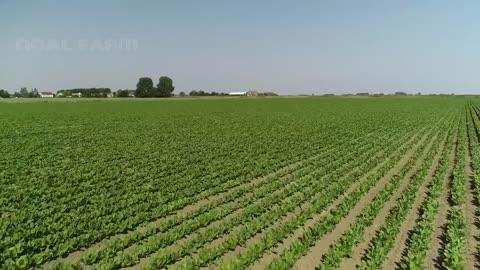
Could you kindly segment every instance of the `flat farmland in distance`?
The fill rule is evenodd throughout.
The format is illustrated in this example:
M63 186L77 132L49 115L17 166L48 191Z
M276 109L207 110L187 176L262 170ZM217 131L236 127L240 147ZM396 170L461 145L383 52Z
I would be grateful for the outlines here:
M52 99L0 101L0 269L331 269L478 269L480 176L480 98L461 96L385 96L381 97L223 98L207 98L68 100Z

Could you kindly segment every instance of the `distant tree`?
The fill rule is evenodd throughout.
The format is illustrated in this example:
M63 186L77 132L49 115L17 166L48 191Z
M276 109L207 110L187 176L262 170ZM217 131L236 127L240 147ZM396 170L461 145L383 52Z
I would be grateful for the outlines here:
M163 76L159 78L159 82L157 85L157 95L155 96L164 97L170 97L175 88L173 85L173 80L170 78L166 76Z
M186 96L186 93L182 91L178 94L183 97L184 96Z
M39 98L40 96L40 95L37 89L35 88L31 90L28 95L29 95L30 98Z
M140 78L136 86L135 95L137 97L147 97L152 96L152 95L154 91L154 85L152 79L147 77L144 77Z
M0 98L10 98L10 93L8 91L1 89L0 90Z
M117 90L116 95L116 97L128 97L129 95L129 91L127 90L123 90L119 89L121 90Z
M407 93L403 92L395 92L395 95L407 95Z
M26 98L27 98L29 97L29 93L27 89L28 88L22 87L24 88L21 88L19 93L19 97Z

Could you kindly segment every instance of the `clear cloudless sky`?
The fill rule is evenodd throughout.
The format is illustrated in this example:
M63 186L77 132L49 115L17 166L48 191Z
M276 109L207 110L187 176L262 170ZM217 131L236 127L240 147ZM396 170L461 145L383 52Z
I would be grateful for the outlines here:
M53 0L0 0L0 87L12 92L24 87L55 91L64 88L89 87L109 87L113 89L134 89L139 77L151 77L156 83L162 74L174 78L176 92L196 90L221 91L259 90L290 94L354 93L361 91L390 93L396 91L431 93L480 93L480 1L423 0L363 0L304 0L300 1L272 0L202 0L140 0L89 0L75 1ZM132 50L112 50L98 45L123 39L134 40L138 46ZM56 46L37 45L36 49L27 50L25 44L38 41L64 45ZM80 39L88 45L89 50L79 48Z

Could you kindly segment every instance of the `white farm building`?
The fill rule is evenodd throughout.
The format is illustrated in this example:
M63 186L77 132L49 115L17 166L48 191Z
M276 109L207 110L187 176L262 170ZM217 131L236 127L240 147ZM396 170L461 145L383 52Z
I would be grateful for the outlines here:
M54 96L55 95L51 92L40 92L40 97L45 98L53 98Z
M248 93L246 92L231 92L227 95L234 96L244 96Z

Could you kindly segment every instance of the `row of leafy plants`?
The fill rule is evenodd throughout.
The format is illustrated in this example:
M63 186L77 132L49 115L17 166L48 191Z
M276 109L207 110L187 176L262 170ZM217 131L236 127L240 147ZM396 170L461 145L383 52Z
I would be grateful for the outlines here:
M114 239L106 243L99 249L95 249L95 251L87 254L82 258L82 262L86 264L91 264L96 263L101 260L104 260L114 255L119 251L137 242L142 241L148 242L148 237L155 239L155 234L163 233L179 225L184 226L184 222L194 223L196 225L187 230L178 228L186 234L190 233L199 228L209 225L210 222L198 222L195 218L205 214L212 215L208 212L223 207L226 203L235 201L236 206L234 210L241 209L243 204L239 204L241 197L253 192L256 194L245 203L251 204L257 198L261 198L267 194L272 190L277 190L300 177L304 176L309 173L317 166L324 166L330 164L334 164L337 148L327 149L327 150L314 158L307 159L301 166L292 167L278 175L269 176L263 181L254 186L245 186L226 196L221 199L208 204L201 208L186 215L169 219L168 222L156 223L148 227L141 232L135 231ZM370 137L368 136L357 141L369 142ZM216 215L217 220L227 215L220 216ZM266 192L260 192L267 187L269 187ZM261 189L255 191L255 186ZM273 187L268 186L273 183Z
M444 154L440 149L440 145L447 139L448 131L448 124L446 128L442 127L440 134L434 144L434 150L428 152L426 161L422 163L414 174L408 186L402 193L387 216L383 225L378 229L374 238L370 241L369 246L365 252L361 264L357 267L360 269L380 269L393 245L396 237L400 231L400 228L407 215L412 209L413 204L417 196L417 192L427 176L429 170L434 163L434 159L437 153Z
M389 150L393 149L404 142L403 139L409 137L405 134L398 138L394 138L394 141L387 141L380 156L369 153L370 151L358 157L355 167L351 167L348 173L342 173L332 177L331 179L327 177L318 181L325 182L338 182L338 187L340 191L334 190L330 191L325 195L319 198L315 197L310 200L306 205L297 207L301 211L288 218L286 217L277 221L275 225L271 226L261 232L257 232L256 237L260 237L255 243L247 244L247 241L252 239L253 235L249 235L241 242L236 245L247 245L247 248L230 261L222 260L220 256L229 250L230 246L224 247L203 248L200 252L210 255L208 260L200 257L187 257L184 261L184 267L198 268L205 266L213 260L218 258L216 264L220 265L224 268L232 268L236 269L243 268L250 264L260 257L264 252L282 241L288 235L303 225L308 219L324 210L332 204L334 200L346 192L347 188L351 186L358 179L366 174L389 155ZM371 157L367 162L360 162L367 159Z
M243 202L239 197L242 193L228 190L244 190L251 179L277 171L284 166L316 156L330 150L340 156L348 154L357 138L379 144L377 134L393 134L415 129L438 117L444 106L458 106L438 99L413 115L409 112L416 106L399 101L386 101L388 105L367 101L363 102L340 100L332 104L319 104L319 100L268 100L246 104L245 101L212 101L197 102L185 101L182 105L166 102L161 106L147 101L112 103L105 103L5 104L0 110L2 114L0 147L5 155L0 161L0 237L0 268L31 268L89 246L103 243L106 238L127 233L129 241L118 241L118 247L106 254L109 259L115 258L115 251L137 244L159 233L167 232L183 223L196 218L207 224L223 219L224 212L216 208L225 206L232 212L234 202ZM177 218L175 214L183 208L221 193L223 198L183 218ZM135 234L136 228L160 218L168 221L157 230L155 226L146 234ZM307 167L309 161L284 173ZM274 178L289 179L280 174L262 183L267 183ZM93 264L104 259L93 259ZM211 211L217 214L206 214Z
M385 207L385 203L391 198L392 193L394 193L398 186L400 181L405 175L401 175L397 174L387 185L385 189L380 192L367 207L365 207L355 221L350 227L328 250L323 256L320 263L319 268L324 269L332 269L337 268L345 257L352 256L353 247L358 244L361 240L367 227L371 226L373 221L380 211ZM441 141L439 136L433 144L435 149L428 152L427 160L420 167L415 174L415 180L420 181L425 175L426 169L432 161L435 154L439 149L434 145ZM412 185L410 184L407 189L402 192L404 196L407 192L411 192ZM391 213L396 212L392 208ZM437 128L437 130L441 130L441 128ZM405 170L404 173L408 173Z
M183 244L184 248L176 246L181 252L172 252L165 248L167 244L173 244L173 241L166 244L159 245L156 237L152 237L150 241L145 242L133 249L128 250L128 255L121 253L117 254L116 258L129 257L137 258L144 257L160 248L150 259L151 262L159 261L154 258L168 256L168 262L173 262L181 257L190 253L195 249L216 238L234 228L240 224L245 224L250 219L257 216L265 222L256 224L264 225L270 223L286 212L271 213L267 210L272 208L280 201L281 197L277 200L270 200L267 205L263 205L258 209L255 204L249 207L245 208L241 214L233 219L222 220L222 223L214 227L208 227L206 232L194 234L188 238L194 239ZM347 171L351 162L355 161L358 154L366 149L360 148L358 152L350 153L339 159L333 155L329 163L324 164L324 169L320 170L316 169L310 170L310 174L303 176L297 176L293 175L293 178L299 177L300 182L293 186L291 190L287 195L289 196L300 190L304 190L314 182L315 177L320 177L328 172L333 171L333 168L345 167ZM303 193L300 200L289 206L297 205L302 201L311 198ZM100 263L110 264L112 259L107 259ZM364 147L371 147L371 142L365 145ZM317 169L321 163L317 164L313 163ZM245 237L246 233L237 234ZM324 187L327 187L327 183L322 183ZM202 235L208 235L207 239ZM156 267L161 267L161 265L156 265ZM174 239L178 239L176 236Z
M21 261L25 261L29 256L30 260L30 265L38 265L47 260L66 253L77 247L78 241L92 242L96 239L100 239L105 236L100 232L93 233L90 228L90 234L84 235L77 235L82 227L82 223L78 223L74 226L71 226L64 214L60 220L57 216L62 214L56 213L45 220L50 221L50 227L54 227L57 234L35 239L27 242L19 241L20 237L25 237L26 235L18 234L13 237L4 237L1 247L10 245L5 242L15 243L14 247L10 248L8 253L2 253L1 259L4 260L22 257ZM100 209L93 212L81 207L75 211L69 211L68 215L74 217L81 214L77 211L81 211L94 214L93 216L83 214L82 218L86 221L83 226L92 227L92 220L99 223L104 222L98 217L103 217L107 219L113 215L117 218L122 220L123 227L114 231L114 234L131 228L141 220L145 220L147 216L151 215L151 211L147 211L153 205L157 205L159 201L155 202L143 193L138 193L138 199L130 200L120 200L120 202L129 202L122 208L128 211L123 214L119 214L119 203L111 203L111 205L117 209L112 210ZM168 198L164 198L161 202L166 203L157 207L156 217L164 215L190 203L195 200L198 200L212 194L201 193L203 197L183 197L174 192L180 199L170 202ZM37 227L32 228L28 233L35 235L41 235L48 227ZM10 219L10 223L21 222L28 224L25 220L16 220ZM43 251L30 257L32 253L37 252L46 246L50 247ZM225 186L214 189L218 192L225 189ZM88 198L87 194L81 194L83 199ZM106 227L106 230L111 231L115 227ZM20 227L17 233L21 232ZM113 193L105 191L105 193ZM66 204L71 203L67 201Z
M456 133L458 129L458 119L454 126L449 131L449 139L445 147L445 152L441 157L436 171L428 188L427 196L423 201L419 210L419 214L414 227L409 233L405 246L405 251L403 252L398 265L400 269L424 269L426 266L426 260L427 254L430 248L430 244L435 231L434 224L435 220L439 211L439 207L441 203L448 203L442 200L442 193L447 191L447 182L450 174L449 167L453 166L455 150Z
M468 142L469 152L471 159L472 171L473 173L474 197L477 206L480 201L480 109L477 104L473 103L469 103L468 120L467 126L468 130ZM477 255L480 251L480 245L477 245L477 249L476 247Z
M310 228L299 238L295 240L291 243L289 248L285 250L269 264L268 269L290 269L300 257L307 254L310 248L323 236L334 229L337 223L347 215L354 206L358 203L365 193L369 191L387 172L394 168L402 153L398 153L399 157L389 160L388 165L369 177L366 181L360 184L346 199ZM414 165L421 157L421 153L425 150L427 145L420 141L412 157L400 171L398 175L404 174L411 169ZM382 189L392 192L398 184L398 178L397 181L389 181L390 184ZM404 151L408 150L408 146ZM393 187L388 187L393 185Z
M450 183L450 193L449 200L451 205L448 211L445 238L445 246L443 250L443 256L442 265L447 269L464 269L465 265L465 255L466 233L465 215L463 206L465 202L465 183L466 179L465 170L465 158L466 126L466 121L465 114L463 114L458 128L455 157L455 164L453 172L453 178Z

